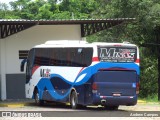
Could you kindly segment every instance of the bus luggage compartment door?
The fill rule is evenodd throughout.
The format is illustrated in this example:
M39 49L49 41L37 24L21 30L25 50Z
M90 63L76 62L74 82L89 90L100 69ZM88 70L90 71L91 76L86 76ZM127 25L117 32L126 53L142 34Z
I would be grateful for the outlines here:
M122 105L127 103L124 98L127 98L136 96L136 89L137 75L135 71L118 71L114 70L116 71L99 71L96 75L94 84L96 84L97 88L97 95L101 98L106 98L106 102L107 102L107 98L111 98L109 99L114 102L115 99L115 102L118 102L118 104L122 104ZM135 103L135 99L133 103L134 105ZM129 102L128 103L129 104L133 104Z

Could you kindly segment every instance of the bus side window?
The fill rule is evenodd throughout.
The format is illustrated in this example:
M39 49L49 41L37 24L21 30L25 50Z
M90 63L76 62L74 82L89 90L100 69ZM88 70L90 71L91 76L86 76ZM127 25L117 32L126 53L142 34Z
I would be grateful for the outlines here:
M26 83L28 83L31 77L32 73L33 64L35 63L33 63L34 57L34 53L35 49L31 49L28 56L26 70Z
M50 60L49 65L54 66L59 66L61 61L59 59L60 55L59 57L59 48L50 48L49 51Z
M67 66L71 66L71 53L69 48L67 48L66 51L67 52L66 55L67 55L66 64Z
M85 66L89 66L92 62L93 50L92 48L85 48L84 51L85 55L84 53L83 59L83 63Z
M36 49L36 51L35 56L34 65L37 65L42 66L40 65L48 66L50 61L49 62L50 58L49 60L49 54L48 49L45 49L40 48Z
M59 54L59 49L57 48L55 48L54 54L55 54L54 58L55 56L54 60L55 58L55 66L59 66L60 65Z
M64 49L63 51L64 48L59 49L61 48L59 48L57 52L59 51L58 58L58 65L60 66L64 66L64 58L63 60L64 56Z
M76 57L77 57L76 54L76 49L74 47L71 52L71 62L73 63L71 63L73 67L77 66Z

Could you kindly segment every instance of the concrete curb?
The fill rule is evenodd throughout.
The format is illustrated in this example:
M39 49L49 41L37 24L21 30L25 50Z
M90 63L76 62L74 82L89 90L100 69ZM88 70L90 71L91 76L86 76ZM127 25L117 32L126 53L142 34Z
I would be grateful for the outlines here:
M17 104L11 103L13 104L0 104L0 107L13 107L11 108L18 107L23 107L27 105L23 103L15 103Z
M27 103L0 103L0 107L9 107L13 108L18 107L30 106L34 106L35 105L33 101L33 103L29 103L25 102Z
M150 102L142 100L138 100L137 104L142 104L155 105L160 105L160 102Z
M6 99L8 100L0 101L0 107L20 107L29 106L33 106L34 104L34 100L32 99L15 99L17 100L13 99Z
M147 102L143 100L138 100L138 104L146 104Z
M4 102L0 103L0 107L12 107L10 108L18 107L31 106L35 106L34 100L33 102L6 102L2 103ZM160 103L155 103L149 102L142 100L138 100L137 104L147 104L145 103L154 104L160 104ZM65 104L68 105L70 104Z

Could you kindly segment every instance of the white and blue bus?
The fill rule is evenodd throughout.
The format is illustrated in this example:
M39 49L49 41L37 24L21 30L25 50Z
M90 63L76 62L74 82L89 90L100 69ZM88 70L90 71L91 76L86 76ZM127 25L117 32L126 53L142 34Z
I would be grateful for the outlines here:
M27 60L26 71L26 84L25 86L26 98L33 98L37 104L42 105L45 101L49 101L67 103L69 102L72 108L76 108L80 106L97 105L101 105L107 108L114 109L118 109L119 105L128 105L126 106L136 105L139 91L139 76L140 72L139 65L139 50L137 46L133 44L127 43L84 43L68 41L69 42L63 41L56 42L49 41L44 44L38 45L32 48L29 52ZM24 63L22 61L21 67L23 72Z

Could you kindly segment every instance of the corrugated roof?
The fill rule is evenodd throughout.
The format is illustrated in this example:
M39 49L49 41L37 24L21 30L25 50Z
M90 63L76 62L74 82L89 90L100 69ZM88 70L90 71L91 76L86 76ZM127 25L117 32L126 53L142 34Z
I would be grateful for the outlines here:
M21 31L32 27L36 25L63 25L61 24L70 25L77 24L81 25L81 36L84 37L88 35L91 35L102 30L107 29L111 27L116 26L123 23L135 20L135 18L116 18L112 19L66 19L48 20L35 20L17 19L0 19L0 39L3 38L5 38L16 33L21 32Z

